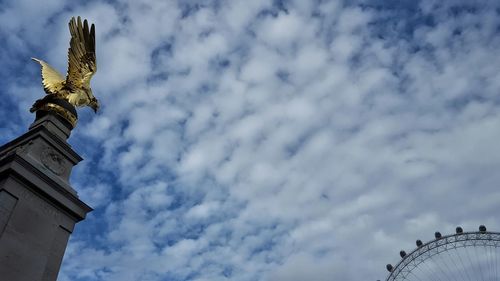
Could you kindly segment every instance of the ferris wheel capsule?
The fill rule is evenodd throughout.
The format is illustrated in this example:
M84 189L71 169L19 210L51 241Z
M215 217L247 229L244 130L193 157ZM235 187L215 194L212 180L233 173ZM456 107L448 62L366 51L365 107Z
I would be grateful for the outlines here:
M392 272L393 268L394 267L390 264L388 264L387 263L386 268L389 272Z

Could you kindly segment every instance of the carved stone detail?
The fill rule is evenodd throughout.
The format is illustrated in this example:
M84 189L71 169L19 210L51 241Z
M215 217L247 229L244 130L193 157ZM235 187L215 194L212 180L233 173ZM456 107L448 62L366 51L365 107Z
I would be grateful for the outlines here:
M21 145L16 148L16 152L20 154L25 154L28 150L29 147L33 145L33 141L32 140L28 142L23 144L24 145Z
M64 173L66 169L64 163L64 159L57 151L50 147L46 147L42 152L40 157L41 161L44 166L55 174L59 176L63 174Z

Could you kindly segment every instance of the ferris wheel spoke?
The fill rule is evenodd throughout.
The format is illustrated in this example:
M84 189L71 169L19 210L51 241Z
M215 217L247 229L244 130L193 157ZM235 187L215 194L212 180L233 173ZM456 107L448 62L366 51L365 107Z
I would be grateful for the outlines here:
M479 268L479 272L481 276L481 280L485 281L484 277L484 275L483 272L484 274L481 264L481 262L477 262L478 268ZM477 247L473 247L473 251L476 257L476 261L480 261L480 257L477 253Z
M424 281L411 271L410 270L410 274L415 277L418 281ZM427 281L429 280L424 280Z
M492 245L491 246L492 256L492 260L494 267L493 265L493 270L492 274L494 274L493 277L494 275L493 281L497 281L499 280L498 269L498 260L497 256L498 252L498 248L496 246Z
M435 269L431 267L433 266L430 266L428 262L424 262L424 263L427 267L431 273L433 278L437 279L439 281L443 281L443 279L441 279L441 277L439 273L439 271L435 270L433 270Z
M467 248L468 247L464 247L464 249L467 255L465 256L467 257L470 264L471 269L472 268L474 276L474 280L478 280L477 275L480 270L477 270L477 269L473 261L472 260L471 256ZM481 279L482 280L484 281L485 280Z
M493 256L494 252L491 246L487 245L483 246L485 247L488 258L488 268L489 266L488 273L488 277L487 275L488 281L495 281L493 280L497 278L494 275L494 269L495 265L494 264L494 260Z
M489 281L493 281L493 269L492 254L489 246L485 244L484 247L485 250L484 250L486 257L487 261L487 265L488 269L486 273L486 280Z
M498 260L497 256L498 250L496 246L495 249L495 280L497 281L499 280L498 269Z
M451 268L446 261L446 259L442 258L444 259L441 259L443 263L450 274L452 274L453 280L458 280L458 278L456 278L456 274L459 272L456 270L452 270ZM444 252L448 253L449 250L445 250ZM457 269L456 263L455 265L455 269ZM449 260L453 262L455 261L451 260ZM460 278L460 275L459 276Z
M450 278L450 277L443 268L442 266L439 266L437 267L442 274L444 277L445 275L446 280L451 281L456 281L452 279L454 278ZM435 264L438 265L437 261L434 261ZM434 260L434 258L432 257L429 258L432 260Z
M440 278L438 273L430 266L429 266L427 262L424 262L423 265L425 265L430 273L432 273L428 276L431 277L435 280L437 279L437 281L442 281L442 279Z
M446 252L447 255L452 262L455 267L456 271L455 272L459 275L461 280L466 281L467 281L464 276L463 273L463 268L460 268L460 267L450 253L450 251L451 251L455 252L457 248L454 248L454 249L447 251Z
M486 268L487 266L486 274L485 279L486 277L486 281L491 281L491 270L492 266L491 265L491 261L490 252L486 245L484 245L484 255L486 260L485 265Z
M431 280L428 279L433 275L428 273L431 271L425 271L424 272L423 267L416 267L414 268L421 272L422 273L421 276L426 278L426 281L440 281L435 279L434 278Z
M461 264L464 272L465 272L466 275L468 280L471 281L475 281L469 276L467 268L465 266L461 257L458 253L458 251L456 248L454 252L457 257L458 257Z

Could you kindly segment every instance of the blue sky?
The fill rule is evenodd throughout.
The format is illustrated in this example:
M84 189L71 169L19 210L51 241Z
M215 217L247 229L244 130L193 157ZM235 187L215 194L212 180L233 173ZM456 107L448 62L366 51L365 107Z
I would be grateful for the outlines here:
M500 138L500 4L496 1L238 1L115 1L0 1L0 80L0 142L5 142L26 131L33 118L28 110L34 100L43 95L37 66L29 57L42 58L64 73L69 37L67 22L76 14L96 24L98 71L92 81L93 92L103 106L96 116L87 108L79 110L80 121L68 142L86 159L75 168L71 180L81 199L96 209L79 225L71 238L58 280L64 281L271 280L276 281L373 280L386 278L385 263L396 263L399 249L412 249L414 239L430 240L434 231L453 232L456 224L471 230L482 224L498 231L500 150L497 143Z

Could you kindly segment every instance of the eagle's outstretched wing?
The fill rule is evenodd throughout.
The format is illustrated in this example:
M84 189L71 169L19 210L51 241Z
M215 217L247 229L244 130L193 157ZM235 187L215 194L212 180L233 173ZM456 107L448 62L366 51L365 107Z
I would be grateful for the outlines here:
M70 46L68 53L68 73L66 79L66 86L69 88L90 88L90 79L97 70L95 50L95 28L93 23L89 31L88 21L84 19L83 26L79 16L77 20L73 17L69 23L69 27L71 35Z
M42 80L42 84L44 89L47 94L54 94L59 93L59 92L62 88L62 83L65 79L64 78L58 71L53 68L47 63L45 61L34 58L31 59L37 62L41 65Z

